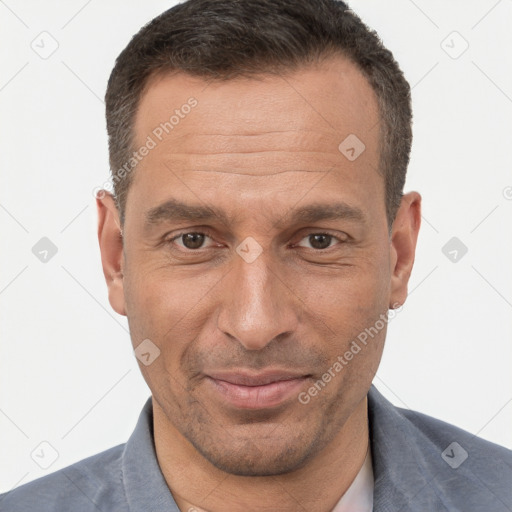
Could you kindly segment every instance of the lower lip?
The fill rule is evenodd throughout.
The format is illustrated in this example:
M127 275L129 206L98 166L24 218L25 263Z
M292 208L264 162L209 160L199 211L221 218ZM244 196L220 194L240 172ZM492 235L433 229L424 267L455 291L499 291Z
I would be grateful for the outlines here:
M273 382L265 385L253 386L238 385L229 382L208 377L208 381L212 383L215 390L227 401L232 405L239 408L250 409L262 409L276 407L292 397L297 396L308 377Z

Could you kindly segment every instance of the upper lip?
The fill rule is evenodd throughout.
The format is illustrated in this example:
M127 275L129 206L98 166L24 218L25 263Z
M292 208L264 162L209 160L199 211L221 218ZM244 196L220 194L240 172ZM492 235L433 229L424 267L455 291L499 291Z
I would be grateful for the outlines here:
M257 386L266 385L275 382L303 378L308 377L308 375L300 373L282 370L269 370L262 372L256 373L245 370L238 370L234 371L224 371L210 372L206 375L212 379L225 381L236 385L253 386Z

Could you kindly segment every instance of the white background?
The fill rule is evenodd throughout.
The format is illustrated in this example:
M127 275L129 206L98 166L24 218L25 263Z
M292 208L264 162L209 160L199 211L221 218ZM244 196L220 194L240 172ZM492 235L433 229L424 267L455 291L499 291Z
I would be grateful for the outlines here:
M0 491L5 491L127 440L149 392L132 354L126 320L112 312L107 300L96 239L96 215L92 190L109 179L103 96L113 62L135 31L174 2L155 0L149 2L78 0L64 2L7 0L0 3L2 29L0 91L1 122L0 131L0 221L3 242L0 254L1 357L0 362ZM413 88L415 139L406 190L417 189L424 197L424 218L409 298L402 312L391 322L383 362L374 383L394 403L444 419L482 437L512 448L512 321L512 65L512 1L352 0L351 7L376 30L396 56ZM58 459L47 469L40 468L29 455L44 440L58 451ZM42 31L48 31L60 46L48 59L42 59L30 46ZM58 252L48 263L39 262L30 249L45 235L58 247ZM455 235L469 248L467 254L454 264L440 250ZM466 43L452 31L457 31L470 46L459 58L452 58Z

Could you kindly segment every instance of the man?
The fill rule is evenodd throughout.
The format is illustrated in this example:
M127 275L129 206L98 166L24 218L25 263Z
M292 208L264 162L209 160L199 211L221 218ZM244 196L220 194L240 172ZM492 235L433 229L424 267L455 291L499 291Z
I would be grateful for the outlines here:
M190 0L165 12L142 29L119 56L107 86L106 105L114 195L104 192L98 196L99 236L103 269L113 310L128 317L133 346L151 394L130 441L0 496L1 511L276 511L512 511L512 453L437 420L393 407L371 385L382 354L389 314L405 302L420 222L420 195L415 192L402 194L411 143L410 89L392 55L344 3L331 0Z

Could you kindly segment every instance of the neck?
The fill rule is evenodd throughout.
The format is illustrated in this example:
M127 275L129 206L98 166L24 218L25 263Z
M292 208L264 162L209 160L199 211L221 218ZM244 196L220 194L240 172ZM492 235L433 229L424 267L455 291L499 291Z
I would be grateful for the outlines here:
M249 510L280 510L284 511L309 510L331 510L350 486L363 464L369 445L367 402L366 397L358 405L352 414L328 445L303 467L291 473L267 477L252 477L233 475L218 469L197 452L187 439L181 435L167 418L153 398L154 434L157 459L165 479L181 512L192 510L199 512L222 512L228 509L234 512L245 512Z

